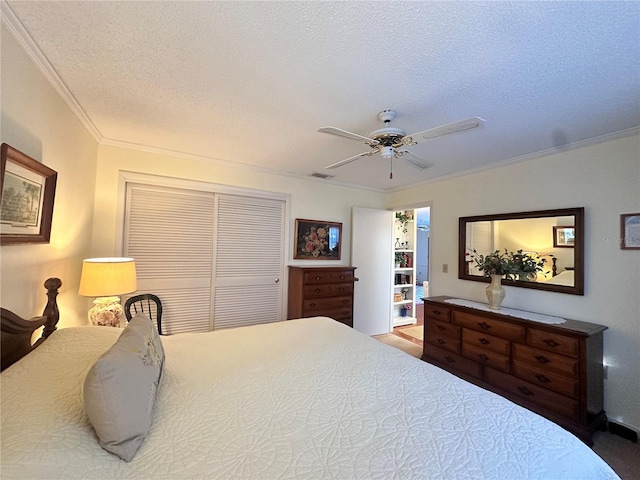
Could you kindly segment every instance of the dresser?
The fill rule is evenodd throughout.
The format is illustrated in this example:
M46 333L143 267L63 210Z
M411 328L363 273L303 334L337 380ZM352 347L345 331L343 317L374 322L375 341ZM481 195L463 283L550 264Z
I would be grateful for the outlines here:
M353 298L356 267L333 266L329 267L299 267L289 266L288 302L288 319L319 316L327 316L347 325L353 328Z
M606 424L606 417L603 407L603 334L605 326L568 319L562 324L548 324L504 315L498 311L486 311L445 302L452 297L441 296L426 298L424 304L424 343L422 359L475 384L499 394L561 425L590 445L592 433Z

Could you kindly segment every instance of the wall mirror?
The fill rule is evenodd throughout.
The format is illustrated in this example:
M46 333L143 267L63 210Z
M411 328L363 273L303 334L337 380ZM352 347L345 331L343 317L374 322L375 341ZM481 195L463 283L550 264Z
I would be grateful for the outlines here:
M486 255L497 250L513 252L520 250L537 258L546 260L543 271L525 278L505 279L501 282L505 285L579 295L584 295L584 208L561 209L464 217L459 218L459 251L458 278L473 281L490 282L476 266L469 254L474 250L479 254Z

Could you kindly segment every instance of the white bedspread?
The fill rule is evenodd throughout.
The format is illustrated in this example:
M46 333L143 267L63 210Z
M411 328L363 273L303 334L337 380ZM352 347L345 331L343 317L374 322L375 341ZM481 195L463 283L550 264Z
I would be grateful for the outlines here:
M151 432L130 464L101 449L83 410L81 394L84 377L95 359L116 340L118 330L99 327L69 328L56 331L40 348L2 373L2 479L172 479L187 478L210 479L391 479L432 478L459 479L605 479L617 477L607 464L575 437L549 421L502 398L330 319L313 318L206 333L162 337L167 359Z

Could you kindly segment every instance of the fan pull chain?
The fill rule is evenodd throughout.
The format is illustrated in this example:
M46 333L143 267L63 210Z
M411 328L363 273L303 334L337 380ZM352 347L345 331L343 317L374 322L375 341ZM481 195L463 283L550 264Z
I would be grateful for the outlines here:
M393 165L393 157L391 157L390 162L390 180L393 179L393 175L392 171Z

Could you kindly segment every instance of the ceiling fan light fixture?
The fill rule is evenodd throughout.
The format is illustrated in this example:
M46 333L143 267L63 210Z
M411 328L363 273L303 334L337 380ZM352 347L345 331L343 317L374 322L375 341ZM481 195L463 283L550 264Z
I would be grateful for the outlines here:
M380 155L384 158L392 158L394 155L394 148L390 146L384 146L386 147L382 147L380 151Z

